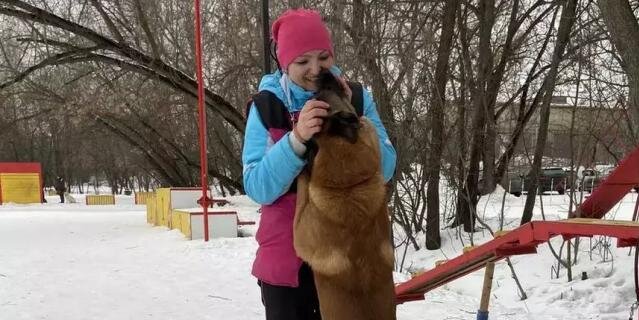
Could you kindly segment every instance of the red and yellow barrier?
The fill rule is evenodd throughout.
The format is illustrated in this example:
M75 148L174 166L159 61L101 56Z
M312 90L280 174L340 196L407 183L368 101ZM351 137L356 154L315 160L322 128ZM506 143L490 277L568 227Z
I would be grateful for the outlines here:
M0 204L5 203L17 203L21 204L36 203L41 203L43 199L41 167L40 163L18 163L0 162Z

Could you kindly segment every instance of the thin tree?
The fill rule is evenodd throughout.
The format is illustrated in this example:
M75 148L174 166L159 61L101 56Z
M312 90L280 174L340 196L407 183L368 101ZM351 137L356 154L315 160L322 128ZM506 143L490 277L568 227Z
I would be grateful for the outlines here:
M550 111L550 105L553 95L560 62L562 61L565 49L570 40L570 34L576 18L576 14L577 0L567 0L563 6L558 31L556 44L553 52L551 66L549 71L542 86L544 94L542 105L540 112L540 118L533 163L531 170L531 181L527 189L528 193L522 215L521 224L523 224L531 221L537 190L539 183L539 178L547 139Z
M430 110L431 120L430 124L431 134L429 153L428 168L427 209L426 242L426 248L430 250L439 249L441 246L440 227L440 212L439 189L441 160L443 152L444 122L444 109L446 102L446 84L448 80L448 71L449 59L452 50L454 30L454 22L459 4L459 0L452 0L445 3L443 11L441 36L438 51L435 75L431 98Z

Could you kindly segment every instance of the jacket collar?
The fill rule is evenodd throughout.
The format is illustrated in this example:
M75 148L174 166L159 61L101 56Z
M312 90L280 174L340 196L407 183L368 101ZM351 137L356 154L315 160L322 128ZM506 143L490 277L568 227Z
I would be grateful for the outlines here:
M260 91L266 90L271 92L277 96L286 106L290 112L295 112L301 110L303 106L315 93L307 90L294 83L287 75L278 70L270 74L263 76L258 89ZM338 67L334 66L330 69L335 75L341 75L341 71Z

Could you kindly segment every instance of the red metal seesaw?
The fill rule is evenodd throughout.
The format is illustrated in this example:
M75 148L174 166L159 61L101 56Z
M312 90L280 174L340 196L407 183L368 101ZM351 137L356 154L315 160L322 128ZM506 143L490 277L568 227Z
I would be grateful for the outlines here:
M639 223L627 221L599 220L623 198L634 187L639 185L639 147L619 163L616 169L610 174L581 206L579 206L569 217L584 217L559 221L534 221L523 225L475 248L455 258L439 264L434 268L417 275L412 279L395 287L396 297L396 303L400 303L417 300L423 300L425 293L442 285L484 267L488 263L497 261L513 255L536 253L537 245L549 241L552 237L561 236L565 239L576 237L591 237L597 235L611 236L618 239L617 246L622 247L639 245ZM635 211L633 216L638 215Z
M523 225L501 236L476 247L466 253L440 264L434 268L418 275L412 279L396 286L397 303L401 303L416 300L423 300L425 293L444 284L484 267L488 262L495 262L513 255L536 253L537 245L544 243L556 236L562 236L566 239L577 237L589 237L597 235L611 236L618 239L618 247L634 246L639 244L639 223L632 222L577 218L559 221L534 221Z

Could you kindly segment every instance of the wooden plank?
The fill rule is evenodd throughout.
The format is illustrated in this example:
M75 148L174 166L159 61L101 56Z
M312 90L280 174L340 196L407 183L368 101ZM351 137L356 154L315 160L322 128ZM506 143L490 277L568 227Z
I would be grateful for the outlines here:
M114 205L115 203L115 197L112 195L87 195L85 199L86 206L87 205Z
M557 222L566 223L592 224L601 225L616 225L620 226L639 227L639 223L627 220L608 220L588 218L573 218L571 219L560 220Z
M154 192L136 192L135 195L135 204L139 205L143 205L146 204L150 196L154 194Z

